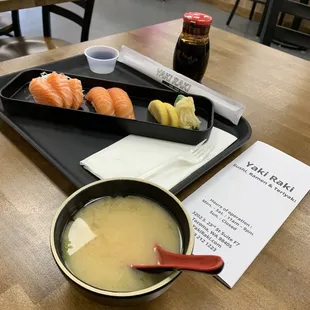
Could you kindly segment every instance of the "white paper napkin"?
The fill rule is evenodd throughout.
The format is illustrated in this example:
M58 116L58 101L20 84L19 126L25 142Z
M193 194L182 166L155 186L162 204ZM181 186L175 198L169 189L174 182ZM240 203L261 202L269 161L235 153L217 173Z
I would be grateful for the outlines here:
M110 146L88 157L80 162L82 166L100 179L120 177L139 177L143 174L166 161L180 154L193 148L195 146L139 136L129 135ZM170 189L224 150L238 138L220 129L213 127L208 144L213 149L203 162L194 165L178 160L170 166L165 168L156 174L147 179L165 188Z

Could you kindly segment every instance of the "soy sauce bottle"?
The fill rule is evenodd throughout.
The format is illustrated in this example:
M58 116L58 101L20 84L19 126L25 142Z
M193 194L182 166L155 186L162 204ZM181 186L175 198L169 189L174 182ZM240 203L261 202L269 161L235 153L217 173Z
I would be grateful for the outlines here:
M175 48L173 62L173 69L177 72L182 74L198 82L200 82L204 74L208 64L210 47L209 36L209 32L212 21L212 17L202 13L194 12L186 12L183 17L183 29L180 35Z

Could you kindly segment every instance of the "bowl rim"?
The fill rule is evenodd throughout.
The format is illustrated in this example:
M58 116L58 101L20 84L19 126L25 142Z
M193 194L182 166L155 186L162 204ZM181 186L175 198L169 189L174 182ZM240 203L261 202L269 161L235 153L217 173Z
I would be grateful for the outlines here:
M175 280L181 273L181 271L174 271L167 277L161 281L149 287L139 290L135 291L123 292L111 291L97 288L84 282L77 277L72 273L69 270L62 262L56 250L55 244L54 233L56 224L59 216L62 211L70 200L81 192L88 188L96 185L102 183L114 181L135 181L145 183L149 185L154 186L158 188L163 191L177 202L179 206L182 210L186 217L189 225L190 234L188 248L184 254L191 255L194 247L194 232L191 218L188 212L185 208L180 200L173 194L168 190L152 182L151 182L137 178L126 178L123 177L119 178L110 178L93 182L86 185L82 187L73 193L68 197L66 199L57 210L52 222L50 233L50 245L52 254L56 263L63 273L72 281L81 287L93 293L105 296L114 297L125 298L136 297L147 294L156 292Z

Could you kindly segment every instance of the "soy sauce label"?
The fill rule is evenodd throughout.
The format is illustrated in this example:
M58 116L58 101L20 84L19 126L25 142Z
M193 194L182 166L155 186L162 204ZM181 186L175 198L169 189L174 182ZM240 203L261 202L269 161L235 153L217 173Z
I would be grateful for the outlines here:
M180 78L177 77L167 72L162 69L157 69L157 73L156 76L160 79L161 79L163 84L172 89L176 91L179 91L187 93L189 92L192 85L190 83L186 82Z
M190 54L185 53L187 52L182 52L181 50L177 50L176 53L176 57L180 58L178 59L182 59L187 63L185 64L189 64L193 63L198 60L197 57L194 56Z
M200 82L205 73L209 58L209 48L210 50L209 42L205 44L191 44L181 36L178 40L175 48L173 62L173 69L177 72L184 75L193 80Z

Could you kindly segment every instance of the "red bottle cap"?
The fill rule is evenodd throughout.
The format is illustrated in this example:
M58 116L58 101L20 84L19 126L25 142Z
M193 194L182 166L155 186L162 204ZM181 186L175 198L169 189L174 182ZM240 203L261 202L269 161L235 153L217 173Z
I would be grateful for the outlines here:
M198 26L210 26L212 23L212 17L206 14L197 12L186 12L183 17L183 20L188 23L193 23L197 25Z

